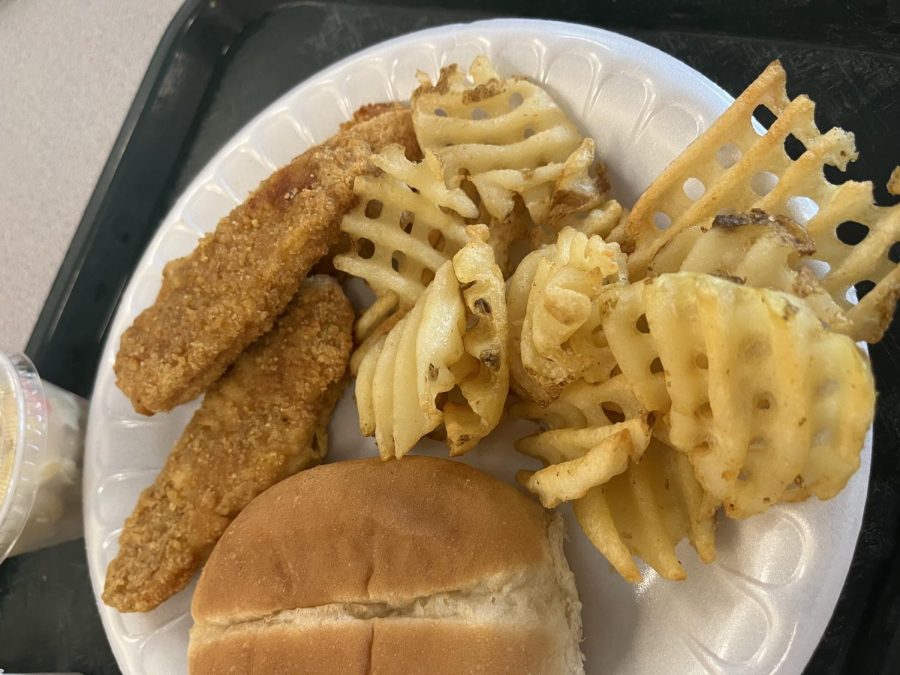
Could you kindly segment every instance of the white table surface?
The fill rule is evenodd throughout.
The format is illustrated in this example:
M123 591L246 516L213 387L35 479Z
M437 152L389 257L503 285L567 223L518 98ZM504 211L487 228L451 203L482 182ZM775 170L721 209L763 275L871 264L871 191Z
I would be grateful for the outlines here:
M0 0L0 351L13 352L23 350L120 127L157 44L183 0Z

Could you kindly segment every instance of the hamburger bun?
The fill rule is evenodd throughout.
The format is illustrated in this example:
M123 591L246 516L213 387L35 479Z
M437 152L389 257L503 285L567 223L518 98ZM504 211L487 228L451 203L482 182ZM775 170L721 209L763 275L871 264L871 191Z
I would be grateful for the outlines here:
M317 467L288 478L256 498L232 523L211 554L193 597L189 660L191 673L313 673L317 674L410 673L584 673L578 644L581 632L580 606L574 580L563 553L563 523L515 488L459 462L416 456L384 463L377 459L342 462Z

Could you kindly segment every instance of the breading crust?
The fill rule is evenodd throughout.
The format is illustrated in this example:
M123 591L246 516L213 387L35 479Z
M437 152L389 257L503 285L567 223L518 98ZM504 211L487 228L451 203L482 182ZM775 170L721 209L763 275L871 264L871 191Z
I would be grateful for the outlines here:
M328 446L324 430L341 390L352 344L353 309L337 283L329 277L314 276L307 280L273 329L250 346L219 381L212 386L171 453L155 483L143 492L121 535L118 554L108 567L103 601L121 611L149 611L184 587L202 564L231 520L258 494L285 477L322 460Z
M340 218L353 202L352 184L357 176L372 170L368 157L390 143L402 143L411 157L419 154L408 110L396 104L377 104L363 107L332 139L307 151L265 180L249 198L219 222L216 232L206 235L190 255L170 262L163 271L163 283L155 303L140 314L122 336L115 364L117 383L139 413L148 414L164 411L197 397L225 371L247 345L268 330L296 292L305 275L338 239Z

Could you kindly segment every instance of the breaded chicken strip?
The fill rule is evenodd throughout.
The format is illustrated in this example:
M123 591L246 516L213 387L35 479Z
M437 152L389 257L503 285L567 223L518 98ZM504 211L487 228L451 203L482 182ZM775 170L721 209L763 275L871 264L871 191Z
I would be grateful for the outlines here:
M206 558L230 522L255 496L282 479L321 460L327 450L326 426L342 389L352 343L353 310L338 283L329 277L317 276L309 278L271 331L252 344L211 388L172 451L156 482L142 493L120 536L118 554L108 567L103 601L121 611L149 611L184 587Z
M338 239L340 218L353 202L353 179L372 169L368 157L392 143L402 143L411 157L419 155L409 111L396 104L365 105L331 140L310 149L265 180L249 198L220 221L214 233L205 236L189 256L170 262L164 270L162 287L153 306L143 311L122 336L115 365L118 386L130 399L136 411L145 414L165 411L196 397L217 379L249 343L270 329L312 267Z

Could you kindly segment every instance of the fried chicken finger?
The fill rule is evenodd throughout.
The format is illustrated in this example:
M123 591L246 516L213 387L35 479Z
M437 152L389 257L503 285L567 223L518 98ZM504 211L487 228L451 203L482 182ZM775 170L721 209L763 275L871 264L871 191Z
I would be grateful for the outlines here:
M214 233L206 235L189 256L170 262L164 270L162 287L154 304L142 312L122 336L115 364L117 383L138 413L149 414L168 410L199 395L224 372L249 343L270 329L312 267L339 238L339 221L354 201L353 186L355 177L375 169L368 163L371 154L394 142L403 144L412 158L419 155L409 111L395 103L364 106L331 140L310 149L266 179L248 199L220 221Z
M142 493L120 536L118 554L108 567L103 602L122 611L149 611L183 588L206 559L226 527L254 497L278 481L321 460L327 451L326 426L341 391L352 344L353 310L338 284L331 277L317 276L309 278L271 331L252 344L211 388L172 451L156 482Z

